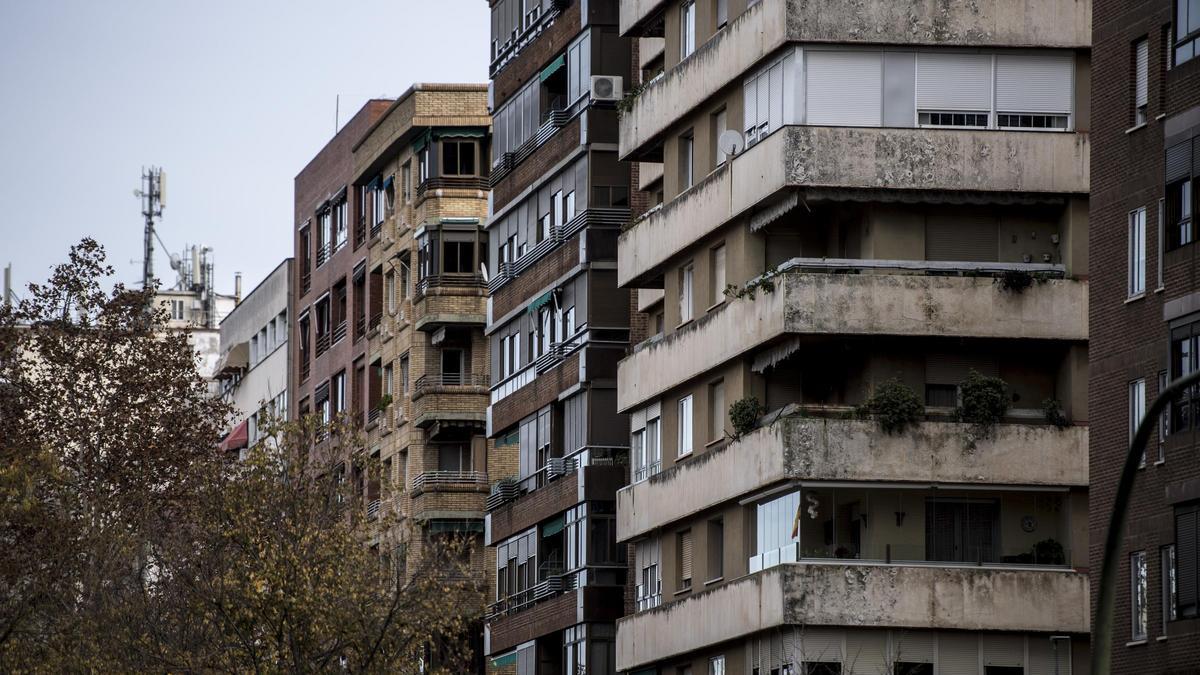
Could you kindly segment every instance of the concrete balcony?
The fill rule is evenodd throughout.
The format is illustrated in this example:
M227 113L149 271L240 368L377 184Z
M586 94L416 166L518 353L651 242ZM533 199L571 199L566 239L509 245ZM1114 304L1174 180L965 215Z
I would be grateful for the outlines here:
M414 385L412 400L412 411L413 421L417 427L426 428L443 421L475 423L483 427L488 400L487 376L467 374L430 374L419 377Z
M1091 630L1088 575L1074 572L945 567L827 564L785 564L647 611L628 616L618 622L616 668L623 671L766 630L788 625L1047 632L1082 634Z
M429 332L448 325L474 325L483 326L486 322L486 301L487 289L480 280L476 281L476 275L469 275L472 280L462 283L457 283L451 278L440 284L427 284L421 288L414 302L414 324L417 329Z
M442 519L483 519L485 500L489 489L486 474L481 472L463 471L432 471L419 474L413 479L411 495L412 501L412 517L419 520Z
M775 291L758 290L756 298L738 299L656 341L643 344L618 364L618 408L623 412L728 361L784 335L884 335L977 338L1012 338L1083 341L1088 337L1088 282L1061 278L1034 284L1020 293L1001 290L992 278L887 274L819 274L787 272L774 277Z
M1088 134L977 130L789 126L779 129L624 232L619 239L618 284L636 285L669 259L738 216L748 213L785 190L798 190L808 201L835 193L844 198L846 191L858 191L865 199L884 191L898 195L924 190L933 200L935 192L971 193L999 201L1012 200L1015 193L1027 195L1086 195L1090 184L1090 143Z
M623 158L658 137L676 119L688 113L786 43L885 44L919 46L1019 47L1090 48L1092 0L1007 0L985 3L949 3L932 0L898 3L887 0L869 0L848 4L840 0L763 0L734 19L687 58L666 71L663 78L642 92L630 113L622 117L620 152ZM645 26L658 23L665 0L621 0L621 29L624 34L640 34Z
M759 429L718 450L707 452L618 491L618 541L626 541L783 481L877 481L882 483L1062 487L1088 486L1088 427L1074 426L1062 430L1046 425L998 424L990 438L976 440L974 450L966 452L968 425L948 422L923 422L899 435L886 435L875 421L788 417ZM708 486L705 490L695 490L696 485Z

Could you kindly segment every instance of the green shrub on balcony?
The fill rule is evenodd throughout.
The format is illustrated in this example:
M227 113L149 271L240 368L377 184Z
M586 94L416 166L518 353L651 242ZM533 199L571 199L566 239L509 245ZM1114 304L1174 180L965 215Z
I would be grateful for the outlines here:
M758 426L758 422L766 410L756 397L750 396L738 400L731 404L729 410L730 419L737 438L739 438L752 431Z
M1070 426L1071 424L1058 400L1054 398L1047 398L1042 403L1043 410L1046 422L1061 430Z
M956 411L958 421L973 425L978 431L977 436L988 437L994 425L1002 420L1009 408L1010 396L1007 384L999 377L985 376L972 369L965 380L959 384L960 404Z
M865 403L861 406L860 411L873 417L878 421L884 432L890 435L903 433L910 426L917 424L924 416L924 404L915 392L898 378L892 378L879 385Z

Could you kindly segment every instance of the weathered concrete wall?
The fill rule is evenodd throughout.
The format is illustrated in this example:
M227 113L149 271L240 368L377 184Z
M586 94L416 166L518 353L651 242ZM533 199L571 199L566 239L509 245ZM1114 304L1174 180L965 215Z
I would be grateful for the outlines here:
M825 335L888 335L1046 339L1084 341L1088 335L1088 283L1076 280L1053 280L1037 283L1021 293L1004 292L989 278L876 274L848 275L785 273L775 278L776 290L772 293L758 291L757 298L730 302L698 320L633 353L620 362L618 409L625 411L785 333ZM704 362L687 356L705 354Z
M922 190L1041 193L1087 195L1090 181L1090 145L1087 134L973 130L788 126L774 133L620 235L617 279L622 286L635 281L692 244L787 187L871 190ZM1074 254L1070 262L1078 268L1080 257Z
M998 424L991 438L977 440L973 449L967 446L968 425L944 422L924 422L899 435L888 435L873 421L791 417L755 431L721 449L706 452L618 492L618 540L628 540L782 481L791 479L1047 486L1088 486L1088 427L1075 426L1062 430L1043 425ZM695 485L709 486L704 490L694 490Z
M871 0L849 3L842 0L788 0L789 40L810 42L854 42L896 44L1088 48L1091 44L1091 0L993 0L986 2L975 0L914 0L902 3L888 0Z
M646 188L652 184L663 179L664 173L664 166L662 162L641 162L639 165L639 175L637 188L642 191L646 191Z
M856 565L821 565L786 564L618 621L617 669L625 670L782 625L834 626L1087 633L1091 628L1088 577L1074 572Z

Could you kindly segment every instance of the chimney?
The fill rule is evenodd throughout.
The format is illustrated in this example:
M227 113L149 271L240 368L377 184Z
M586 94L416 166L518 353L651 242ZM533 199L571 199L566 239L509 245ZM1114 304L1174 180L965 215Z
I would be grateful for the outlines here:
M241 272L235 272L235 304L240 304L242 297L242 276Z

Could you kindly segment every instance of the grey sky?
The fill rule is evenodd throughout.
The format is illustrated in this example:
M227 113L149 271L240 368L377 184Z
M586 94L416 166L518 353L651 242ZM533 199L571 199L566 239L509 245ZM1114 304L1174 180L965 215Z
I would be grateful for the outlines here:
M167 171L167 203L158 233L173 252L192 242L214 247L218 290L232 293L234 271L242 271L246 293L291 252L293 177L334 133L335 97L340 94L342 124L371 96L396 96L415 81L486 82L489 9L486 0L365 0L319 2L315 0L0 0L0 197L6 208L0 223L0 267L11 261L16 289L46 278L51 264L64 260L69 246L87 234L104 244L120 281L140 282L142 234L140 202L134 195L143 165L161 165ZM175 281L161 248L155 254L155 272L167 285Z

